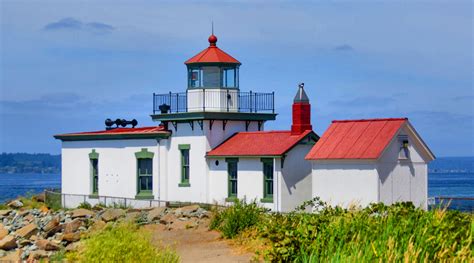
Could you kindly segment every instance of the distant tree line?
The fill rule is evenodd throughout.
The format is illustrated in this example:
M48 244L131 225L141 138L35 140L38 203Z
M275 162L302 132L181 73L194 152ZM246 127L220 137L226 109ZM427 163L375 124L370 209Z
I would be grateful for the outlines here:
M27 153L2 153L0 156L0 173L60 173L61 165L61 156L42 153L31 154Z

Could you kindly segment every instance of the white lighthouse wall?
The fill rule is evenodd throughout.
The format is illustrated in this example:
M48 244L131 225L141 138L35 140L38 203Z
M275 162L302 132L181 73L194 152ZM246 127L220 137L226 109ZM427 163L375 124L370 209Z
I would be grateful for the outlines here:
M132 140L105 140L83 141L67 141L62 143L62 173L61 188L64 195L64 202L67 207L74 207L85 201L90 203L99 202L98 199L84 199L84 196L89 196L92 192L92 188L91 165L89 155L93 149L99 154L98 163L99 176L98 195L103 196L129 198L134 199L137 193L137 163L135 153L140 151L144 148L154 153L153 160L153 194L156 200L159 195L158 185L159 175L159 162L158 141L154 139L134 139Z
M289 211L293 210L304 202L312 198L311 163L310 161L305 160L305 157L312 147L314 145L308 144L301 144L296 146L291 150L288 153L284 160L284 164L281 170L281 211Z
M411 201L416 206L427 209L427 163L428 157L423 154L421 150L421 146L405 126L400 132L391 142L377 163L377 169L379 176L380 201L386 204L391 204L404 201ZM409 143L408 150L408 159L404 160L399 159L399 154L402 143L397 139L398 135L407 135Z
M375 163L367 161L349 161L339 160L335 161L327 160L313 161L312 174L313 197L319 197L324 201L333 206L339 205L345 207L352 205L366 206L371 203L378 202L378 177Z

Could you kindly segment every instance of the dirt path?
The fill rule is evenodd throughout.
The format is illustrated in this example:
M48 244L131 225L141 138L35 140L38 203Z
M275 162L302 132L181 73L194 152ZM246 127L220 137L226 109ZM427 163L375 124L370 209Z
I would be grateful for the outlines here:
M250 262L253 255L239 249L238 247L230 245L227 241L220 238L220 234L215 231L208 231L207 222L200 222L198 226L195 228L186 229L185 224L173 224L173 228L169 229L163 225L148 225L143 227L152 233L153 241L174 248L181 257L181 262L208 262L212 263L237 262Z

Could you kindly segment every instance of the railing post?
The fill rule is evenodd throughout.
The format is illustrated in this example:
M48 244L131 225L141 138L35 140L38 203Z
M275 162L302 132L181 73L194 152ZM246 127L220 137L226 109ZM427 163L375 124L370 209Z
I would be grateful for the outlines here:
M274 91L272 91L272 99L271 97L272 101L272 113L274 113L275 112L274 107L275 109L274 98Z
M206 97L205 90L203 87L203 111L205 111L206 105L205 107L206 101Z
M226 102L227 100L227 112L229 112L229 102L230 98L229 95L229 91L227 88Z
M185 97L186 95L185 100L186 107L185 105L186 112L188 112L188 90L186 89Z
M171 98L172 94L170 90L169 95L169 99L170 113L172 113L172 108L171 101L172 103Z
M176 112L179 112L179 93L176 93Z
M240 90L238 90L237 93L237 103L238 107L237 105L238 111L239 112L240 112L240 108L241 102L240 97L241 99L240 94Z
M252 111L252 91L250 91L249 101L250 111L251 113Z
M156 112L155 97L155 93L153 93L153 114L157 113Z

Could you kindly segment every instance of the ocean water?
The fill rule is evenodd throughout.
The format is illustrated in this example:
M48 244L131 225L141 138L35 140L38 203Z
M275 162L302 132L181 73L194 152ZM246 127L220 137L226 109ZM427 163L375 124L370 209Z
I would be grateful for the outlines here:
M45 189L60 188L61 182L60 174L0 174L0 203L29 193L34 194L42 192ZM474 173L461 173L457 172L451 173L430 173L428 183L428 197L435 197L444 196L451 197L463 197L474 198ZM462 210L473 211L474 204L474 200L453 200L451 202L454 209L458 208Z

